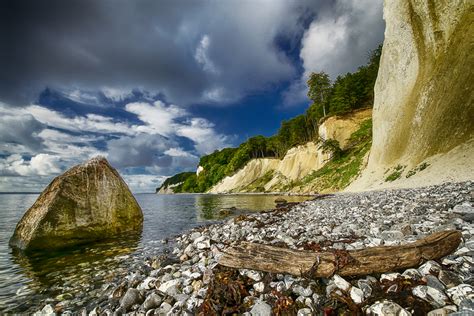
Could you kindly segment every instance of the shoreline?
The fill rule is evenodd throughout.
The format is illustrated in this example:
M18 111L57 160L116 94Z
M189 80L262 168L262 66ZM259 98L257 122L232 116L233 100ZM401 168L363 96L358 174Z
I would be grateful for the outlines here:
M191 315L201 311L207 313L222 312L224 308L231 308L236 312L249 315L268 315L276 311L302 315L313 315L329 309L333 312L351 311L366 312L388 307L402 315L409 315L419 309L427 312L440 308L447 310L459 310L474 299L472 272L474 268L474 226L471 220L466 222L453 208L472 210L474 199L474 181L412 189L397 189L339 194L323 199L311 200L272 210L242 215L228 219L221 223L201 226L169 239L175 247L171 254L165 254L160 265L151 266L147 273L132 271L118 284L109 284L96 302L87 302L86 310L94 315L130 312L147 315ZM227 247L246 241L286 247L292 249L314 249L343 251L383 245L394 245L412 242L427 234L443 229L456 229L462 231L464 240L454 253L437 262L431 261L422 264L414 269L356 278L331 278L309 279L298 276L272 274L249 270L224 268L218 264L218 260ZM44 305L43 312L58 310L54 303ZM402 281L408 282L410 286L402 286ZM67 313L66 305L61 311Z

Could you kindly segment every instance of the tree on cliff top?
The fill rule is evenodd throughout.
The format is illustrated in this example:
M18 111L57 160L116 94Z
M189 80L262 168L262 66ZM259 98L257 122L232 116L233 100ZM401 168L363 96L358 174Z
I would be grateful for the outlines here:
M326 106L329 96L331 92L331 83L328 74L322 72L319 73L311 73L308 82L307 80L308 87L308 91L307 95L314 103L314 104L323 109L323 116L326 116Z

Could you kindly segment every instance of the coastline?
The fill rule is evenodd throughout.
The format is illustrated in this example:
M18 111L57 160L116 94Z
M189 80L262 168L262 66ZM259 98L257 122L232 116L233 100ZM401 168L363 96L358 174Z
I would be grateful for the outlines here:
M220 223L202 226L169 240L175 247L172 253L164 255L145 272L130 271L120 284L109 284L96 302L87 302L86 311L96 315L116 312L121 313L129 312L148 315L192 315L200 311L204 313L221 312L226 308L248 315L268 315L276 311L302 315L313 315L330 309L334 312L351 311L373 311L384 306L405 315L417 309L427 312L440 308L458 310L474 298L474 292L472 276L474 245L474 224L452 210L465 208L472 210L474 183L470 181L413 189L398 189L339 194L322 199L307 201L259 213L240 215ZM396 245L412 242L432 232L449 229L462 230L463 240L457 251L438 262L432 261L422 263L415 269L363 277L342 279L337 276L330 278L310 279L299 276L271 274L243 269L230 269L218 265L218 260L227 247L246 241L279 246L291 249L314 249L344 251L382 245ZM48 302L42 311L68 312L66 306L58 310L57 302ZM401 286L401 281L408 282L409 286Z

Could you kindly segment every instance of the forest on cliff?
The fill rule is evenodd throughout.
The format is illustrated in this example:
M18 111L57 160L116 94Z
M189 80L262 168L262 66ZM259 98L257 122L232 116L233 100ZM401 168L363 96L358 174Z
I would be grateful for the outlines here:
M312 141L318 141L318 127L325 118L335 115L343 115L351 111L362 108L372 107L374 98L374 87L377 76L382 49L382 45L380 45L368 54L368 63L354 72L339 76L332 83L326 73L312 73L307 81L308 87L308 96L311 101L310 105L304 113L293 118L282 122L278 132L270 137L259 135L251 137L236 148L225 148L204 156L200 158L199 165L203 167L203 171L197 175L193 172L185 172L179 173L169 178L158 188L157 192L163 187L175 186L172 190L176 193L190 192L195 193L205 192L225 177L233 174L247 164L251 159L260 158L283 158L290 148ZM337 155L340 149L337 143L329 141L321 145L326 149L333 152Z

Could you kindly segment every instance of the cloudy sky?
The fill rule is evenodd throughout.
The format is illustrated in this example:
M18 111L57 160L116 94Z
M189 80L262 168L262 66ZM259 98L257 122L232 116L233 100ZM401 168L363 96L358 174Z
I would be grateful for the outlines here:
M334 78L366 63L369 51L377 47L383 40L382 0L226 0L139 0L135 1L119 0L48 0L42 1L0 0L0 191L41 191L51 179L70 167L96 155L104 155L121 173L134 192L151 192L167 177L177 172L195 170L200 156L227 146L235 146L250 136L260 134L269 136L276 132L281 121L303 112L309 103L306 97L305 79L312 71L325 71Z

